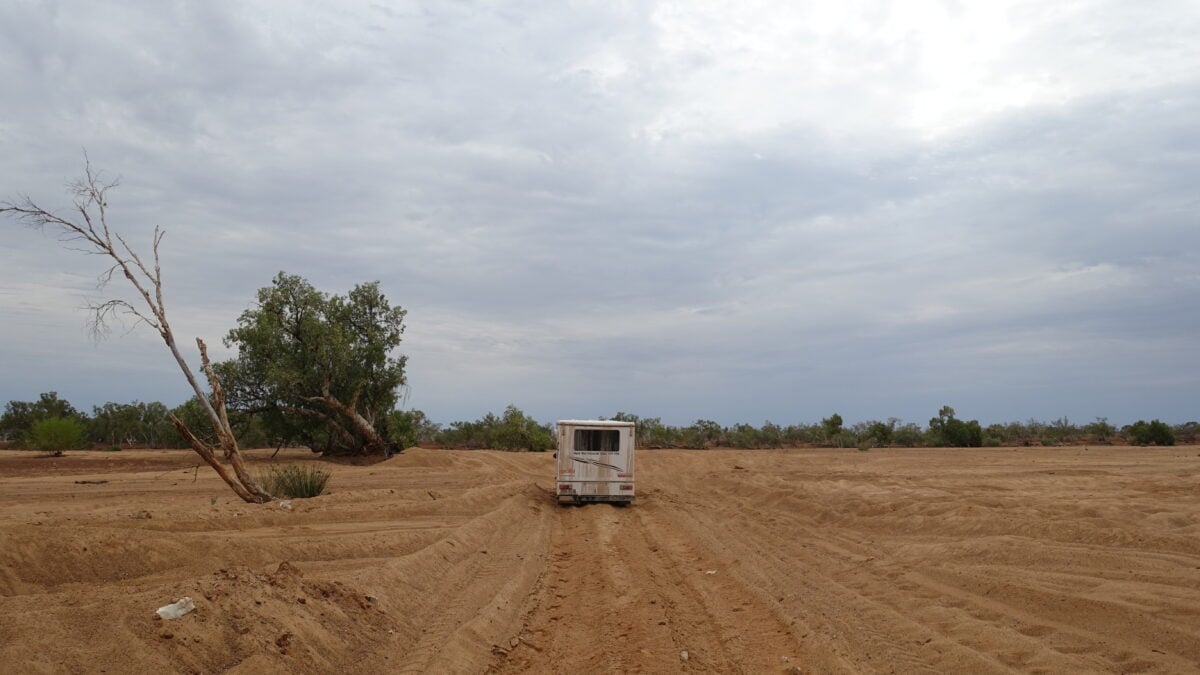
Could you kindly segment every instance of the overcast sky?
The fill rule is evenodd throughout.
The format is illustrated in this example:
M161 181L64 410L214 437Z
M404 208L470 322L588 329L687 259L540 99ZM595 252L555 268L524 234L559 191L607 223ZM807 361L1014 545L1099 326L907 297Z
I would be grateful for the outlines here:
M168 310L180 339L202 336L214 347L278 270L302 275L323 291L343 293L360 281L379 280L389 300L409 310L403 353L410 357L407 401L440 422L474 418L513 402L542 421L632 412L681 425L702 417L723 422L813 422L837 410L850 422L893 416L924 424L944 403L983 423L1068 416L1073 422L1200 419L1200 5L1191 0L1040 2L378 2L0 2L0 198L28 194L47 207L67 205L64 183L81 172L83 151L123 185L110 195L110 217L131 240L147 246L154 224L162 224ZM54 389L84 410L106 401L184 401L190 393L161 341L145 327L93 342L81 306L94 297L102 260L61 249L54 239L5 221L0 231L0 403Z

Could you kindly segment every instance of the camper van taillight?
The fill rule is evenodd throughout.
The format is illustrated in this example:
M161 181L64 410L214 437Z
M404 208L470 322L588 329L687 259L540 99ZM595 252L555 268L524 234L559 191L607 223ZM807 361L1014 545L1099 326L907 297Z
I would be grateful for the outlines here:
M620 486L620 490L633 490L634 486L631 484L623 484Z
M617 476L619 478L628 478L632 477L632 474L626 473L618 473Z
M573 487L569 484L560 484L559 487L560 490L571 490L572 488Z

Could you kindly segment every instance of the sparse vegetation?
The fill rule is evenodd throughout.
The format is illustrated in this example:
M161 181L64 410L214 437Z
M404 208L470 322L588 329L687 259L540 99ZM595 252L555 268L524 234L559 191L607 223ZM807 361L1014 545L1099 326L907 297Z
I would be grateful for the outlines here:
M726 426L702 418L686 426L665 425L660 418L619 412L608 419L634 422L639 447L704 449L719 447L758 449L808 447L873 448L937 446L941 447L1060 446L1091 443L1149 445L1193 444L1200 441L1200 423L1192 421L1172 426L1159 420L1139 421L1119 429L1102 417L1080 426L1063 417L1047 423L1031 419L1024 422L994 423L984 427L976 420L960 420L951 406L943 406L927 427L893 418L860 422L847 426L837 413L815 423L782 425L766 420L761 426L743 423ZM116 450L126 447L186 448L190 445L163 416L175 416L207 443L217 442L212 432L205 433L206 410L195 397L171 409L158 402L109 403L95 407L90 418L53 392L46 392L36 401L9 401L0 419L0 438L18 447L29 442L29 430L35 421L49 417L68 417L85 425L84 445ZM546 452L555 446L552 425L540 423L512 404L501 414L488 413L476 421L457 421L445 426L432 422L422 410L391 410L384 421L389 446L399 449L425 443L451 448ZM228 412L231 426L243 447L273 447L294 442L271 428L261 416L234 409Z
M272 466L259 474L259 483L268 491L277 497L298 498L309 498L318 496L323 493L331 476L330 472L315 466L294 464L289 464L281 466Z
M555 447L555 440L549 425L540 424L513 405L509 405L502 416L498 417L490 412L475 422L459 421L453 423L436 435L436 442L447 447L464 448L486 448L517 451L543 452Z

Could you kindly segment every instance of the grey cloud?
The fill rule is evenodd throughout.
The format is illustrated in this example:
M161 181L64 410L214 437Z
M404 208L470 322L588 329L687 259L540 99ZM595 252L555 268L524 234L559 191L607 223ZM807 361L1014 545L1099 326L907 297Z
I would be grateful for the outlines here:
M1155 28L1162 41L1117 26L1118 6L1100 2L1081 26L1027 4L1013 11L1032 28L988 78L1026 80L1042 60L1062 85L1063 98L990 114L931 138L906 131L900 117L909 90L922 87L918 38L860 44L851 32L821 36L805 24L796 63L737 61L764 48L693 35L669 46L672 16L653 7L352 6L332 13L287 5L129 4L115 10L65 3L0 8L0 73L21 95L0 102L0 194L26 191L51 204L80 165L79 147L125 181L112 200L123 227L143 243L156 223L169 229L163 256L180 331L217 341L278 269L299 273L330 292L378 278L393 301L409 308L410 402L445 421L516 403L545 419L633 410L674 420L810 421L837 409L850 420L895 415L924 422L944 402L987 421L1060 414L1194 418L1197 358L1186 340L1198 328L1200 285L1196 273L1197 82L1185 64L1164 65L1163 75L1110 83L1077 65L1089 55L1106 64L1125 51L1148 67L1179 56L1179 33L1195 16ZM71 337L83 321L60 291L89 281L98 269L29 233L5 234L0 312L23 329L6 331L2 401L75 385L81 399L178 398L168 367L152 369L153 339L116 336L98 347ZM1050 37L1063 36L1076 52L1054 61ZM847 67L841 82L819 81L813 68ZM124 367L151 368L119 383L107 375ZM46 363L44 331L65 358ZM869 27L888 21L888 8L861 18ZM778 96L755 99L774 77ZM1124 396L1116 392L1130 380L1146 384ZM741 109L746 125L728 122Z

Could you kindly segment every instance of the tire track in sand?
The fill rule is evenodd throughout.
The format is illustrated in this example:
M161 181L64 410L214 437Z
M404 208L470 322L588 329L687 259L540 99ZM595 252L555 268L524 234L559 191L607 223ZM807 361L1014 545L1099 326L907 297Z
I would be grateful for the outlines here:
M787 627L745 589L719 571L709 574L701 559L667 517L671 511L654 508L653 499L642 499L630 509L603 505L559 509L551 537L552 560L530 598L520 635L510 642L511 648L498 649L490 671L502 673L599 672L768 672L782 668L781 656L799 652Z

